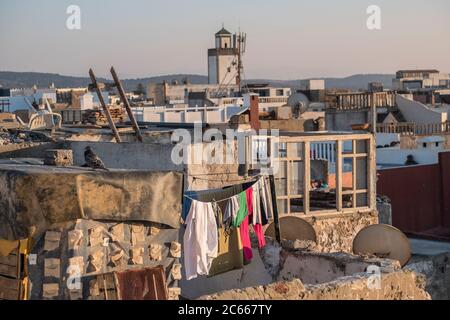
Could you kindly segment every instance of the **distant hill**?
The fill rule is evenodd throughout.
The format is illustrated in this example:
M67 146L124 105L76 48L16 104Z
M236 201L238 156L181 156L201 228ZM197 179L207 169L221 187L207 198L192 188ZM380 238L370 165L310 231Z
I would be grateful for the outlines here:
M14 88L31 87L35 85L38 87L47 87L53 83L58 88L83 87L87 87L90 82L90 78L86 77L78 77L47 73L25 72L10 72L0 71L0 85L6 88ZM145 86L147 83L154 82L172 81L176 80L180 82L187 78L191 84L203 84L208 82L207 76L186 74L178 74L176 75L168 75L144 78L132 79L121 79L122 83L126 90L135 90L140 82ZM98 78L96 79L100 82L112 82L112 79Z
M90 83L90 79L86 77L80 77L66 76L57 74L30 72L12 72L0 71L0 85L6 88L14 88L29 87L36 85L39 87L48 87L52 82L57 88L76 87L85 87ZM391 88L393 75L387 74L358 74L343 78L317 78L325 80L325 84L327 89L337 88L336 89L346 88L355 90L366 89L369 82L376 81L382 82L385 88ZM164 81L172 81L176 80L181 83L186 78L193 84L205 84L208 80L207 76L202 75L184 74L177 74L173 75L169 75L132 79L121 79L126 90L130 91L136 89L139 83L145 85L151 82L160 83ZM295 80L252 79L244 81L247 83L267 83L274 86L279 86L295 88L299 87L301 79ZM110 82L111 80L101 78L97 78L101 82Z
M341 78L322 78L318 77L309 79L325 79L325 87L328 89L350 89L357 90L361 89L366 90L369 82L379 82L383 83L384 88L388 89L392 88L392 79L395 78L395 75L387 74L358 74L347 77ZM294 88L298 88L300 84L301 79L297 80L281 80L259 79L247 80L247 82L252 83L268 83L274 86L284 86Z

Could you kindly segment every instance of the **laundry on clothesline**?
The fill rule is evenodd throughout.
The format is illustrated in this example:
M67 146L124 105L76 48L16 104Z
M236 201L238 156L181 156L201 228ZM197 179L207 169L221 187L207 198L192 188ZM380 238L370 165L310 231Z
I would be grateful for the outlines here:
M250 226L254 227L253 231L258 240L258 247L263 248L266 244L263 230L263 226L269 223L273 216L273 212L270 185L266 177L260 177L254 181L221 189L186 192L183 202L183 209L182 216L186 226L184 238L184 253L186 278L190 280L200 275L210 275L211 267L218 256L218 243L229 241L223 237L230 236L235 229L239 235L239 241L234 241L236 249L222 251L228 254L232 252L242 252L244 263L248 263L253 259L253 254L250 237ZM222 259L221 266L214 268L215 274L237 267L242 267L241 260L234 259L232 263L228 263L226 259Z

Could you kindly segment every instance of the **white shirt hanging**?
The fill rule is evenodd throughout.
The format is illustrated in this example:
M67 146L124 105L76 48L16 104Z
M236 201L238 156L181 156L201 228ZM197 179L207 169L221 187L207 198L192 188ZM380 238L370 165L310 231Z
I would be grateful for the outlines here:
M217 257L218 253L218 232L215 214L213 208L212 203L206 203L193 200L186 222L186 228L183 239L184 251L184 259L186 278L188 280L194 279L199 275L208 275L213 259Z

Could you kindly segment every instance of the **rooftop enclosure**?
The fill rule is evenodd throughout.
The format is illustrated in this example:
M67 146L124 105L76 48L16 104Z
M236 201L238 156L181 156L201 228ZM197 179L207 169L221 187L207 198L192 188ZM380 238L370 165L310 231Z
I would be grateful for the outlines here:
M370 111L372 104L379 110L393 111L397 110L395 98L395 92L387 91L388 92L364 93L339 93L327 95L325 103L326 105L325 121L327 130L342 131L352 131L352 125L370 123Z
M288 137L284 136L280 137L279 142L273 147L278 148L278 157L274 160L278 171L276 178L277 195L279 211L284 214L305 215L313 214L343 213L357 210L362 211L373 210L375 206L375 170L374 140L371 134L314 134L309 135ZM327 162L327 174L321 174L313 164L316 160L323 160Z
M297 216L309 222L316 231L318 250L326 252L333 252L340 251L351 252L353 238L359 230L368 225L378 223L378 217L376 209L376 173L374 139L371 134L364 134L329 133L325 134L306 134L302 136L280 136L279 143L273 147L278 149L279 156L274 160L279 171L275 174L275 180L278 208L281 217L286 216Z
M396 102L395 97L396 95L394 91L389 91L385 92L381 92L373 93L368 92L362 93L346 93L326 94L326 107L327 111L355 111L359 110L370 109L373 103L376 108L393 108L396 106Z

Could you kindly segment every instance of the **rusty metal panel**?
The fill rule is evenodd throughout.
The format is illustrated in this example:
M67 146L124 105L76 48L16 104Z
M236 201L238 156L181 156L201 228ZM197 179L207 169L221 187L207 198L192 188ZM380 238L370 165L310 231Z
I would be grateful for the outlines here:
M116 273L118 290L119 296L119 300L168 300L165 278L165 272L163 266L158 266L158 267L139 270L133 270L124 272Z

